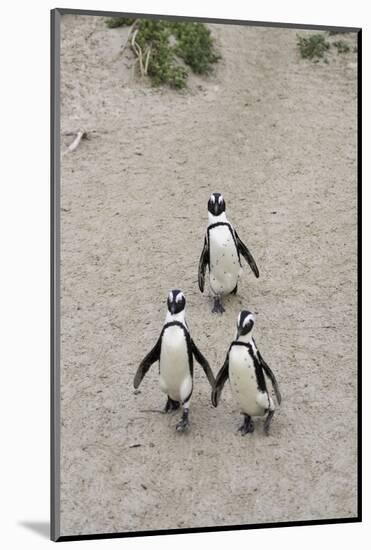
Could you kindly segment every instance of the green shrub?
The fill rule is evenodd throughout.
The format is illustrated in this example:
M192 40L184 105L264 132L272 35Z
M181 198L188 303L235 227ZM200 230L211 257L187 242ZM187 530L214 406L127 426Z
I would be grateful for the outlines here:
M135 45L130 42L133 51L138 56L138 45L143 66L148 58L148 66L146 72L154 85L168 85L174 88L184 88L187 83L188 73L187 66L194 72L198 74L208 74L212 69L212 64L218 61L220 57L214 50L214 43L209 29L203 23L185 22L175 22L146 19L138 19L135 25ZM106 20L107 26L111 28L126 25L134 25L134 19L117 18ZM180 61L181 59L186 66L182 65Z
M323 58L326 51L330 48L330 44L325 38L323 34L315 34L308 37L297 36L297 43L302 58L309 59L316 59Z
M110 28L115 28L120 27L126 25L131 25L133 24L135 20L133 19L127 18L113 17L115 18L110 18L105 21L107 26Z
M212 64L218 61L220 56L215 53L213 47L213 42L210 31L204 24L198 23L190 23L175 23L171 26L177 39L177 44L175 48L175 52L196 73L203 74L210 72Z
M350 51L350 47L345 41L341 40L335 42L332 44L336 47L339 54L343 53L347 53Z

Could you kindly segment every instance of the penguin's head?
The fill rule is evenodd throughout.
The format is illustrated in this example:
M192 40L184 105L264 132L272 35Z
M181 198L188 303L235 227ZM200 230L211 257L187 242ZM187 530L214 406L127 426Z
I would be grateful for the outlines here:
M236 339L237 339L241 336L245 336L249 334L252 330L254 325L254 317L253 315L250 311L244 310L239 313L237 320L237 332Z
M184 310L186 301L185 302L185 297L182 291L178 290L171 290L168 296L167 303L168 310L172 315L177 314Z
M224 212L225 210L225 202L223 196L219 193L213 193L210 197L209 201L208 202L208 211L214 216L218 216Z

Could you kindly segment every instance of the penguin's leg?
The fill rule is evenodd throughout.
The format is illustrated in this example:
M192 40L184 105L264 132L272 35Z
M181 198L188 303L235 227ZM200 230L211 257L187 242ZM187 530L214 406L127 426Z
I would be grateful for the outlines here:
M225 312L225 310L222 305L220 295L215 295L214 298L214 305L212 311L212 313L219 313L221 314Z
M186 430L189 426L189 399L187 402L183 404L183 412L181 420L177 423L176 428L177 431L182 432Z
M268 414L265 420L264 425L264 432L267 434L265 435L269 435L270 425L274 415L275 411L274 409L268 411Z
M180 405L179 401L176 401L172 399L168 396L167 402L166 403L165 408L163 412L166 414L166 413L170 413L179 409Z
M183 412L181 420L176 424L176 430L182 432L186 430L189 426L189 406L192 394L193 388L193 380L191 376L187 376L184 380L181 385L180 390L180 395L182 400L183 408Z
M241 431L241 435L244 435L248 433L253 433L255 428L253 422L250 415L244 414L244 421L243 423L238 430L240 433Z

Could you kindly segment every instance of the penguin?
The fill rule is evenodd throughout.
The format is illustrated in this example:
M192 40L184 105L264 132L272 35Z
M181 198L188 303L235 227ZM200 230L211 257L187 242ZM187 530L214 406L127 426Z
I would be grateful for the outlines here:
M221 302L221 296L229 294L237 294L238 279L242 271L241 255L245 258L256 277L259 278L259 270L252 255L246 245L242 242L232 224L227 220L225 212L226 205L223 196L219 193L213 193L208 202L208 226L203 248L199 261L198 274L198 285L202 294L204 290L206 265L209 269L209 277L211 289L214 295L214 305L212 311L214 313L222 313L225 311Z
M185 308L186 302L184 294L179 290L173 290L168 294L166 320L156 344L141 362L135 375L133 388L137 389L145 375L153 363L159 360L160 388L167 396L167 401L163 413L169 413L183 407L183 413L181 419L176 426L176 431L184 432L189 426L189 406L193 389L193 357L201 365L211 386L214 386L215 378L208 362L197 347L191 337L185 317Z
M244 310L239 313L237 321L237 330L236 337L229 347L224 364L217 375L211 398L213 406L217 407L225 382L229 377L233 396L239 405L241 412L244 416L244 421L238 431L243 435L255 431L252 416L259 417L266 416L264 424L264 431L268 436L271 422L275 411L275 404L272 396L267 388L266 377L270 379L277 402L281 404L281 394L274 374L261 355L252 336L252 332L254 325L254 317L251 312Z

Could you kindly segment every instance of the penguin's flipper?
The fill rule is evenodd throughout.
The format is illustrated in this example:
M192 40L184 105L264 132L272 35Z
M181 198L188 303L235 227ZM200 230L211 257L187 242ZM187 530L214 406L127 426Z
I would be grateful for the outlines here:
M277 400L278 404L280 404L282 399L281 395L276 378L273 372L264 360L261 355L259 351L257 351L257 355L262 368L271 381Z
M229 377L229 349L225 361L218 374L216 378L215 384L214 388L212 392L211 400L214 407L217 407L221 393L226 382Z
M237 245L237 248L239 252L245 259L249 265L251 269L257 278L259 278L259 271L255 261L251 253L247 247L241 240L238 235L236 231L234 231Z
M209 252L208 247L207 238L205 237L203 250L202 251L199 262L198 273L198 283L200 291L203 293L204 289L205 275L206 267L209 263Z
M194 356L197 362L201 365L212 388L214 388L215 384L215 378L208 362L197 347L192 339L191 340L191 349Z
M161 345L161 335L156 344L152 350L147 354L140 364L134 378L134 387L136 390L139 386L142 380L150 368L152 364L160 359Z

